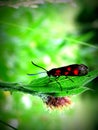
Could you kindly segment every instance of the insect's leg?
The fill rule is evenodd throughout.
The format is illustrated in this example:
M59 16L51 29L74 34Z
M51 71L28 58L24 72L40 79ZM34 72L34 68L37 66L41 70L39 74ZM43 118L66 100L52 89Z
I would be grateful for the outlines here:
M47 83L47 86L51 81L52 83L51 77L49 75L48 78L49 79Z
M57 80L60 76L56 76L55 80L56 79Z
M75 82L70 78L68 77L70 76L66 76L65 79L67 79L67 78L73 82Z
M48 83L52 82L51 77L49 75L49 79Z
M48 83L52 82L54 80L51 80L51 76L49 76L49 82ZM55 79L58 79L59 77L60 76L56 76Z
M55 79L55 80L57 83L57 85L58 83L62 92L62 87L60 83L58 81L59 76L58 75ZM51 77L49 75L49 80L47 84L51 82L52 82Z
M49 79L46 85L49 86L47 85L53 81L52 79L51 81L51 76L48 76L48 80Z
M62 87L60 83L58 81L59 76L58 75L55 79L55 80L59 85L62 92Z

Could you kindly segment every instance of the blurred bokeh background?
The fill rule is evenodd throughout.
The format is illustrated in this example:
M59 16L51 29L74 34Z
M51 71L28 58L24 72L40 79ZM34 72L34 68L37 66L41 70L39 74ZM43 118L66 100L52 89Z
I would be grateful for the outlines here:
M26 74L29 73L34 73L41 72L42 70L32 65L31 62L32 61L48 70L55 67L65 66L66 65L76 63L82 63L88 66L90 71L98 68L98 4L98 0L84 0L54 1L48 1L46 2L41 0L37 1L35 0L33 4L32 1L8 1L4 0L0 2L0 81L7 82L18 82L29 83L33 79L38 77L39 75L31 77ZM61 110L52 110L48 109L41 99L41 98L26 94L18 92L13 93L0 91L0 120L2 120L21 130L85 130L93 130L97 128L98 122L98 78L97 78L87 85L94 91L87 91L79 95L71 97L72 101L72 105ZM10 130L12 129L0 123L0 130Z

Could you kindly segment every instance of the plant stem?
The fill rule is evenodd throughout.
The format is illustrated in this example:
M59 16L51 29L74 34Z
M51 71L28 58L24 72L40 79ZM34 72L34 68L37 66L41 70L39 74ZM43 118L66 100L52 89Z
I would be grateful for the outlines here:
M4 82L0 82L0 89L4 91L8 91L13 92L14 91L18 91L30 94L34 94L35 96L36 92L27 88L28 85L24 85L21 83L22 84L18 83L12 83Z

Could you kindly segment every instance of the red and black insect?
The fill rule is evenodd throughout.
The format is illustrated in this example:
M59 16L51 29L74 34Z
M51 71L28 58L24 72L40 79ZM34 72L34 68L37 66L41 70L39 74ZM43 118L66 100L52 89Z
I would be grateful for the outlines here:
M56 77L63 76L83 76L87 74L88 72L88 67L86 65L82 64L74 64L70 65L57 68L54 68L48 71L44 68L38 65L36 65L33 61L32 64L40 68L41 68L46 71L46 72L49 77L52 76ZM28 74L31 75L36 75L34 74ZM43 73L45 72L40 72ZM38 74L40 74L39 72Z
M44 68L38 65L36 65L33 61L32 64L46 71L47 75L50 77L51 76L55 77L66 76L83 76L87 74L88 72L88 67L86 65L82 64L74 64L70 65L57 68L54 68L48 71ZM36 75L34 74L28 74L31 75ZM59 81L58 84L60 85ZM45 72L40 72L43 73ZM39 72L38 74L40 74Z

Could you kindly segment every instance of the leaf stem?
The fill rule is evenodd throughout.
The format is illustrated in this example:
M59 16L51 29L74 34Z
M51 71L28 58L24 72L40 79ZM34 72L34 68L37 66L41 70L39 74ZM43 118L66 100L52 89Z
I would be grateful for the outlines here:
M24 86L21 82L21 84L19 83L12 83L4 82L0 82L0 89L4 91L8 91L13 92L14 91L18 91L30 94L36 94L36 91L34 91L30 89L27 88L27 84L25 88L25 84Z

